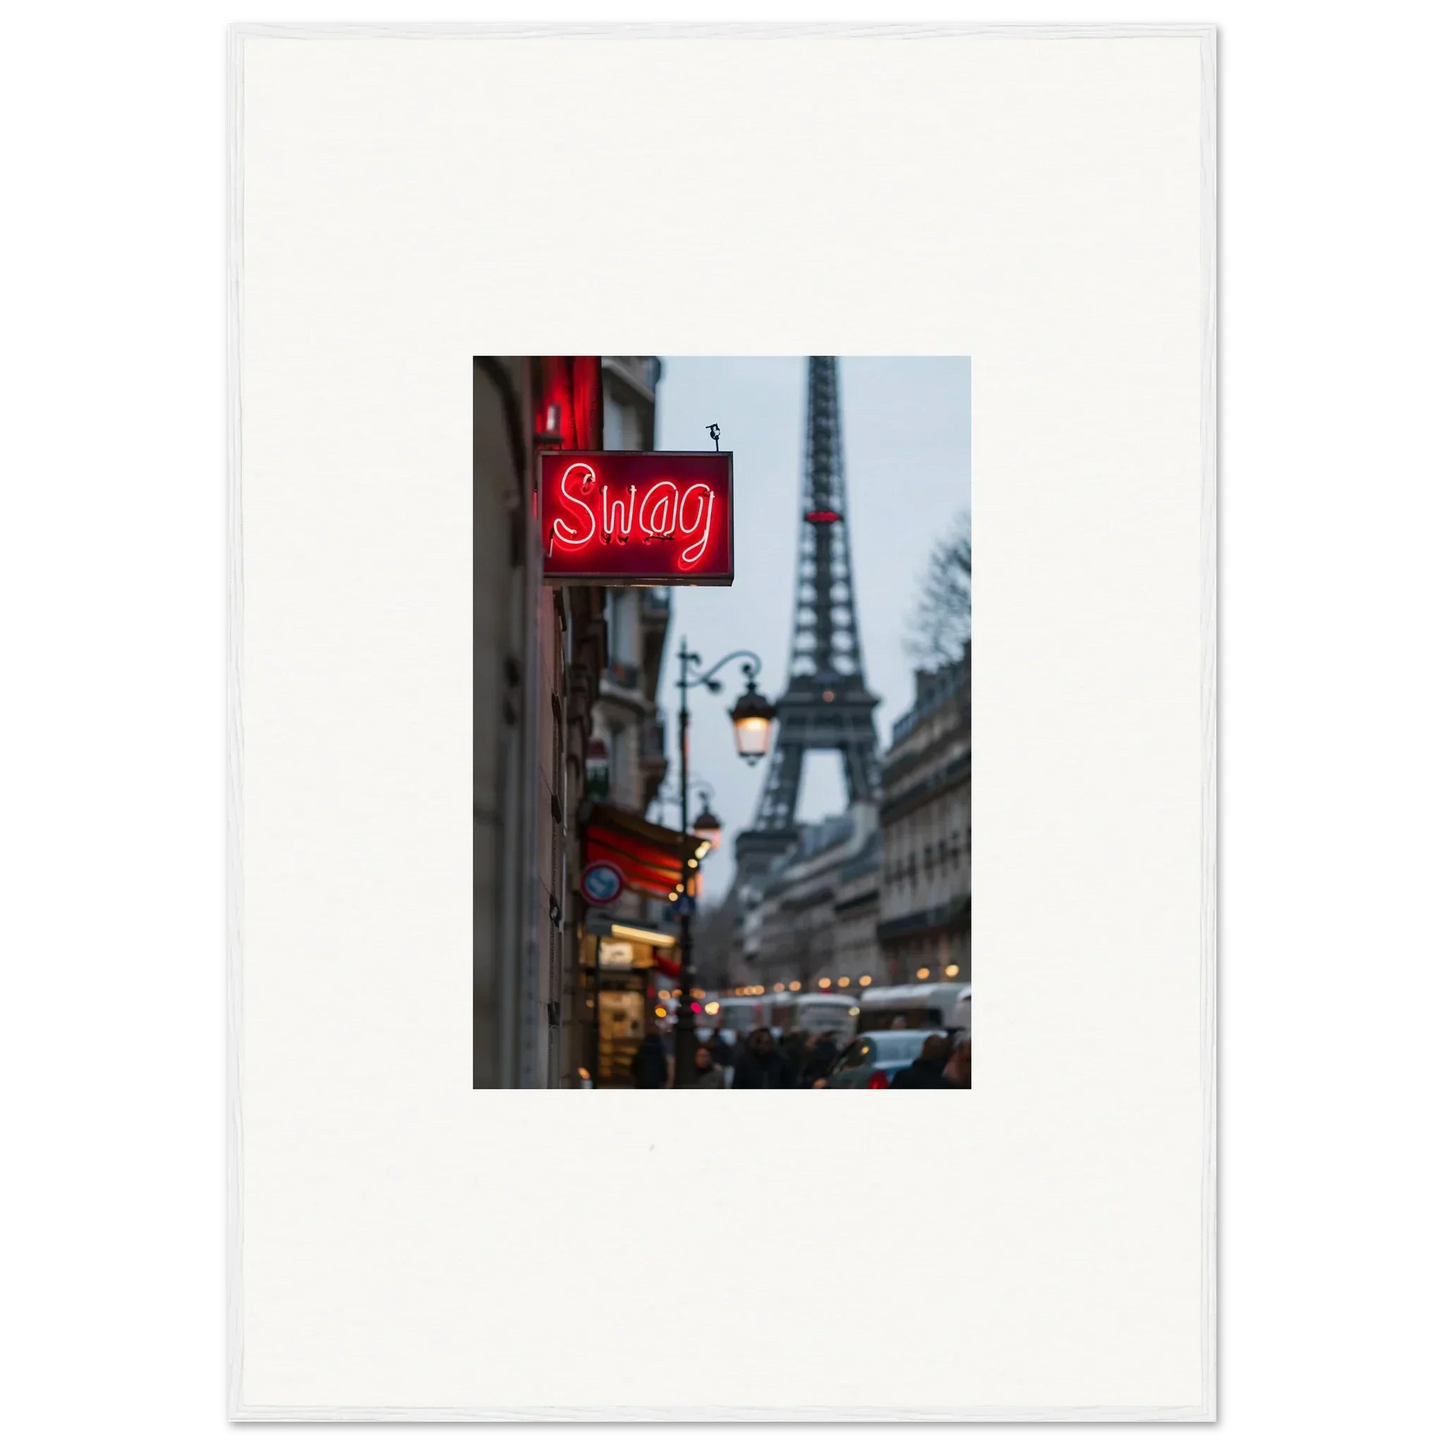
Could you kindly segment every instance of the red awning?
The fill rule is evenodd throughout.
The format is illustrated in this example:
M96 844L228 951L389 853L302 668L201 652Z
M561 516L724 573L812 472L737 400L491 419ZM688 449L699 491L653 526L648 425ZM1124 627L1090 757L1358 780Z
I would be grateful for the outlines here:
M642 816L612 805L595 802L585 805L580 819L584 842L584 867L600 861L610 862L622 873L627 887L642 893L665 898L678 888L683 876L685 858L699 858L708 846L704 840L650 822Z

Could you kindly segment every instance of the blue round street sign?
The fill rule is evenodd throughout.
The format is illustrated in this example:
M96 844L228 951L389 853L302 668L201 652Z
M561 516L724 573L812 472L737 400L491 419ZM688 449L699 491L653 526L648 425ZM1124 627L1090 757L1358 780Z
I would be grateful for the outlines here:
M590 903L600 905L611 903L619 897L624 887L623 873L613 864L608 862L596 862L587 867L583 873L580 882L581 891Z

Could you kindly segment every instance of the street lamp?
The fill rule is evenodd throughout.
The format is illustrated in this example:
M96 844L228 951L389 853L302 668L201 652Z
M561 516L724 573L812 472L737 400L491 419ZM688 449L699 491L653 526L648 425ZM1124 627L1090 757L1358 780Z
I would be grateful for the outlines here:
M696 677L690 676L690 668L702 668L702 657L689 651L684 638L679 649L679 794L682 840L677 905L680 915L680 986L682 999L690 1001L695 984L691 953L691 914L694 904L688 885L689 871L697 863L688 847L689 689L701 685L716 695L724 686L716 674L728 663L739 659L747 687L731 711L738 751L751 765L767 752L775 710L756 688L755 677L762 664L758 655L747 650L733 651ZM692 1087L696 1081L696 1015L691 1007L679 1008L674 1036L674 1078L676 1087ZM709 822L718 841L722 830L706 801L697 821L698 835L712 844L713 840L703 829Z
M692 833L707 842L711 851L716 851L720 848L723 830L722 823L711 810L711 796L703 793L703 809L692 822Z
M701 779L692 779L689 785L695 799L700 798L702 809L692 820L689 827L691 834L704 840L708 845L708 851L715 851L720 848L723 832L723 823L711 811L713 789L711 784ZM654 800L658 805L675 805L681 800L678 792L663 787L656 792Z
M730 714L733 724L738 755L752 767L767 752L776 710L756 689L751 672L747 679L747 689L738 699Z

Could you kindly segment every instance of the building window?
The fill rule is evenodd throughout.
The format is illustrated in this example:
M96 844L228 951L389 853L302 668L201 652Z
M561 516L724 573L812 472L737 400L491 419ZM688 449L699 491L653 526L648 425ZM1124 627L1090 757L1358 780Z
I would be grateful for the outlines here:
M613 800L631 802L631 786L630 761L626 754L626 734L622 728L610 728L609 733L610 793Z
M609 660L628 668L637 666L637 596L634 590L622 589L610 589L605 593Z
M609 388L604 395L603 416L603 448L609 450L625 449L624 432L625 412Z

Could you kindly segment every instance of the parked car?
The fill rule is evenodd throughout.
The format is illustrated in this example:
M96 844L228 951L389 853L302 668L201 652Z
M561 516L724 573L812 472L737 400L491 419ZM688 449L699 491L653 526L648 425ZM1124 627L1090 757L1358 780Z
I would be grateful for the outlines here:
M854 1039L838 1058L821 1086L829 1088L887 1088L896 1074L915 1060L922 1051L924 1041L932 1034L945 1031L934 1029L868 1031Z

